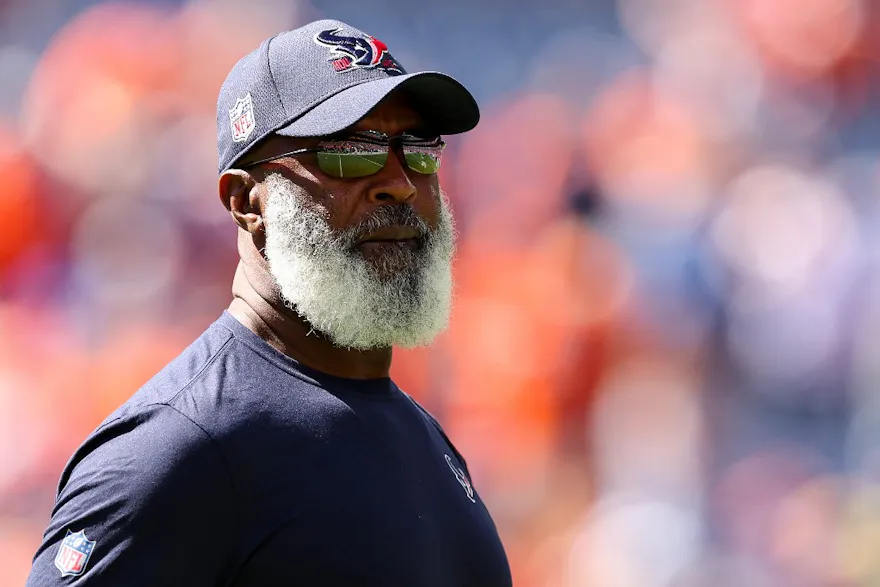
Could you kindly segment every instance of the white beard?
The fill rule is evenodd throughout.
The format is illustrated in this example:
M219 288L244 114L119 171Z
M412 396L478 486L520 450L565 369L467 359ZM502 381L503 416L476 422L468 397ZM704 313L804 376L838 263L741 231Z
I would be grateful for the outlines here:
M422 222L420 228L427 232L422 248L393 248L378 262L368 260L352 245L360 235L351 230L336 231L325 221L326 211L312 202L304 203L305 194L296 184L276 173L265 178L269 194L265 212L266 234L265 252L271 272L279 288L283 301L336 346L364 350L397 346L409 348L428 344L448 326L452 295L451 264L455 249L455 234L452 216L445 196L440 198L440 222L433 231ZM381 211L396 212L389 206L377 209L378 219L383 218ZM370 227L375 229L388 223L387 215L384 222Z

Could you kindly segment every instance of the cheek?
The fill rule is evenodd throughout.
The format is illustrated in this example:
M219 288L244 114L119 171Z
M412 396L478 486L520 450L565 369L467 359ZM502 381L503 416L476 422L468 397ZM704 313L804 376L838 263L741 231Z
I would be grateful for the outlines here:
M441 192L436 176L426 179L424 185L417 185L418 195L413 206L416 212L432 227L436 227L439 221L440 214Z
M375 205L370 203L364 195L370 186L348 183L333 185L319 197L314 199L326 212L326 218L331 227L340 230L348 228L360 222L374 210ZM436 175L428 177L411 179L416 187L417 191L417 196L412 204L414 210L433 228L439 224L440 212L441 192Z
M357 190L347 189L348 185L341 188L328 190L322 196L320 202L326 213L326 219L332 228L339 229L345 229L356 223L359 217L363 215L362 204L364 198L359 197Z

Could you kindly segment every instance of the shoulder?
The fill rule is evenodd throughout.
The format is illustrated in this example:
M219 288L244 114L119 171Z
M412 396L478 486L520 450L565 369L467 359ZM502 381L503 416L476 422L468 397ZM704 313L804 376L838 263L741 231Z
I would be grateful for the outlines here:
M466 462L463 456L458 450L443 427L435 416L431 414L428 410L409 395L402 392L404 394L428 425L437 432L466 469L467 467Z
M173 407L163 404L146 405L134 415L118 417L106 423L93 433L73 456L63 472L50 522L34 560L32 584L57 584L57 554L64 539L72 533L82 532L95 546L91 562L86 559L78 568L86 574L77 581L91 585L90 578L103 584L152 585L182 584L195 585L216 584L223 571L238 560L237 545L227 537L227 528L237 532L242 523L236 489L224 457L208 434L203 429ZM194 569L192 561L199 561L200 567Z
M71 484L86 477L93 482L102 481L106 489L115 491L120 483L130 488L142 485L155 488L159 482L171 485L184 485L201 481L210 485L230 480L223 457L211 436L197 423L173 406L157 403L143 406L110 419L92 433L73 455L63 471L59 485L59 498Z
M118 410L107 419L109 420L123 415L127 412L135 411L142 406L154 403L169 403L179 394L205 378L215 378L230 354L235 349L233 332L225 328L221 319L212 324L177 356L147 382Z
M216 436L226 427L235 426L249 418L248 409L259 403L254 392L272 385L273 370L249 345L245 344L229 325L233 318L224 314L177 356L134 393L130 398L106 418L99 429L106 428L100 436L106 436L108 431L135 425L193 427L201 428L208 436Z
M443 428L437 419L423 406L408 394L402 391L401 392L416 409L423 419L439 431L445 435Z

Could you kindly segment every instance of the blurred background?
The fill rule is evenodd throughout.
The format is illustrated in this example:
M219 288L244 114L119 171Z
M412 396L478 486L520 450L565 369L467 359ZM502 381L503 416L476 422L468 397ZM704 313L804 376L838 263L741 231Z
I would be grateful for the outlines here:
M880 326L880 4L871 0L450 0L440 2L244 0L102 3L85 0L0 0L0 382L0 565L4 585L22 585L49 515L61 469L72 452L97 424L213 321L228 303L236 258L234 228L216 196L215 104L218 88L232 64L270 35L323 16L340 18L382 39L408 70L439 69L458 77L482 104L483 121L473 133L453 138L441 174L462 231L453 326L432 348L395 354L394 375L400 385L435 413L466 457L477 488L495 516L519 587L880 586Z

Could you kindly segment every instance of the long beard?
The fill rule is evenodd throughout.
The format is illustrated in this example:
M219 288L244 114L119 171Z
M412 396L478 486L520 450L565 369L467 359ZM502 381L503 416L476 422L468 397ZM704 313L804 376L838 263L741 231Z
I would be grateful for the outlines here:
M344 231L334 230L327 222L323 210L303 201L305 197L300 187L278 174L270 174L266 180L269 196L265 212L266 228L266 257L285 304L299 314L318 332L340 347L364 350L396 346L408 348L429 344L448 324L452 295L451 264L455 249L455 234L452 215L445 197L440 198L440 223L432 230L406 206L382 206L365 222ZM392 248L377 259L368 259L354 246L361 236L378 228L401 223L414 227L425 233L420 246Z

